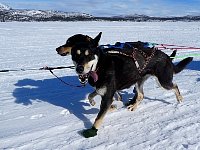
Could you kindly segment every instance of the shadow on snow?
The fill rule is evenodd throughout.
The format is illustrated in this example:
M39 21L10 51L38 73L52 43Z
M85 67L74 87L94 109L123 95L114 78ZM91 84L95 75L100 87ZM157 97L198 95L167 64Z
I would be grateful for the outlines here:
M131 100L134 96L135 92L134 94L135 91L133 89L133 93L129 93L125 91L121 91L120 93L122 96L123 100L123 104L126 105L127 102ZM166 101L162 99L151 98L146 96L144 96L144 100L145 99L146 99L150 101L159 101L166 104L171 104L171 103ZM144 95L145 95L145 89L144 91Z
M195 61L195 60L191 62L190 62L185 69L197 71L200 71L200 61ZM200 78L198 78L197 81L200 81ZM176 64L180 61L177 62L173 64Z
M96 114L99 110L95 108L92 108L88 110L85 109L84 106L88 106L91 104L84 102L85 97L86 99L86 94L92 91L91 87L87 86L83 88L70 87L63 84L55 78L52 79L38 80L27 79L19 80L15 85L17 88L14 90L13 95L16 99L15 102L19 104L27 105L31 105L33 101L42 101L47 102L56 106L62 107L66 109L67 109L78 118L84 122L85 127L88 127L92 125L91 121L83 114ZM76 76L69 76L65 77L60 78L72 84L79 85L79 83Z
M200 71L200 61L192 61L187 67L187 69L193 70ZM198 78L197 81L198 83L200 80L200 78Z
M200 61L192 61L191 63L187 65L186 69L193 70L200 71Z
M89 119L84 115L87 114L96 114L98 111L98 109L94 108L87 110L83 107L85 106L89 106L90 104L83 101L86 97L86 94L91 92L92 88L88 85L86 87L82 88L76 88L67 86L58 81L58 79L54 78L52 79L39 80L25 79L21 80L16 83L15 86L18 87L14 90L13 95L16 99L15 102L19 104L28 105L32 104L33 101L42 101L47 102L56 106L62 107L69 110L71 114L72 113L78 118L84 122L85 127L91 126L92 124ZM187 69L200 71L200 61L192 61L187 67ZM76 76L66 76L68 77L64 77L60 78L63 80L67 80L67 82L77 85L79 85L79 83ZM131 93L122 92L121 94L123 95L123 100L128 101L128 99L133 97L135 95ZM170 104L168 102L161 100L157 100L168 104ZM146 98L150 100L152 100L151 98L145 97ZM198 78L197 81L200 81L200 78Z

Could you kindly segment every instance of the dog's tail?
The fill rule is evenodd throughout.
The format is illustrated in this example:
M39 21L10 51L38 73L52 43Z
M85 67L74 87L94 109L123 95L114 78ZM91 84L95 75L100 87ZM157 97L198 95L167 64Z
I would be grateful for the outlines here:
M170 56L170 59L173 60L175 58L177 50L174 50Z
M178 63L179 64L174 65L174 73L176 74L182 71L193 59L193 57L188 57L184 59Z

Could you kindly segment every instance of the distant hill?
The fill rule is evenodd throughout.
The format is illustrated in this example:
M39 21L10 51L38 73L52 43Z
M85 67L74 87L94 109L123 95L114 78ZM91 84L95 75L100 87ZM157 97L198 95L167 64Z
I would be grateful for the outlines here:
M85 13L70 12L66 12L49 10L37 10L19 9L12 9L11 7L4 5L0 3L0 20L1 22L10 21L74 21L85 20L89 20L94 17L93 16Z
M136 14L132 15L124 15L108 17L96 17L89 14L76 12L66 12L50 10L38 10L18 9L13 9L10 7L6 5L0 3L0 22L20 21L69 21L129 21L142 22L149 21L147 22L160 21L188 21L186 22L193 21L200 21L200 16L192 16L172 17L152 17L145 15L140 15Z
M6 10L10 10L12 8L8 6L0 3L0 11Z

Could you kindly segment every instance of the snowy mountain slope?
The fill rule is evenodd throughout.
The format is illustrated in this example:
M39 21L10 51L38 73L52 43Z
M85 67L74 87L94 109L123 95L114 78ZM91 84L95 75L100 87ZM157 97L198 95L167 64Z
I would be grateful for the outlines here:
M62 20L65 21L74 20L78 20L91 18L94 16L85 13L73 12L66 12L50 10L37 10L19 9L11 9L11 7L5 5L0 3L0 22L13 21L58 21Z
M33 17L40 17L47 18L55 16L70 17L84 17L88 18L92 17L91 15L83 13L73 12L68 12L70 13L66 12L56 11L48 10L44 11L46 10L13 10L11 13L11 14L16 15L21 15Z
M93 107L89 105L87 98L87 94L93 90L89 85L84 88L71 88L61 83L56 79L47 71L27 71L4 73L0 73L0 136L0 149L27 150L33 149L40 150L48 149L61 150L71 149L76 150L83 150L88 149L103 150L101 149L112 150L130 149L139 150L200 150L200 94L199 90L200 84L200 57L195 57L194 61L183 71L175 76L174 81L178 84L184 99L183 103L177 104L174 93L158 88L153 78L148 80L144 85L145 98L136 111L132 112L128 111L121 102L114 102L118 105L118 110L108 113L105 118L103 125L98 132L98 136L88 139L83 138L79 133L82 130L91 126L98 112L100 103L100 98L96 97L97 104ZM67 37L79 33L86 34L95 37L101 30L103 33L100 44L114 43L117 41L147 41L159 43L165 43L200 47L199 37L200 33L199 27L200 23L148 23L114 22L80 22L70 22L26 23L10 22L10 23L0 23L0 41L1 45L0 50L0 69L33 68L39 68L45 66L67 66L72 64L70 56L64 57L58 56L55 51L56 47L64 43ZM79 84L74 70L67 69L54 72L65 81L74 84ZM133 96L132 92L133 87L122 92L124 102ZM177 55L180 56L190 54L199 54L199 50L180 50ZM166 51L169 55L172 51ZM175 59L176 63L181 59Z
M200 16L198 15L200 14L175 17L166 17L168 16L163 17L147 16L148 15L138 14L122 15L106 17L100 17L102 16L97 17L90 14L78 12L65 12L53 10L35 10L19 9L15 9L8 6L0 3L0 22L21 21L19 22L44 21L124 21L145 22L150 22L155 21L153 22L166 21L183 21L187 22L194 21L200 21Z
M0 3L0 10L10 10L12 8L4 4Z

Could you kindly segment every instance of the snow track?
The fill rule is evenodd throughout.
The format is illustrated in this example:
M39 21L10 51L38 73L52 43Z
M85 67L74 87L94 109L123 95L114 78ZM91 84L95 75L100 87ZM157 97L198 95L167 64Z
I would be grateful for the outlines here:
M39 150L51 149L56 150L80 150L91 149L100 150L104 149L109 150L120 150L124 149L145 150L200 150L200 85L200 58L195 57L192 63L183 71L175 76L174 80L178 85L184 99L183 103L178 104L175 96L172 91L166 91L158 87L153 78L150 78L144 85L145 98L139 106L134 112L130 112L124 107L122 102L113 102L118 105L118 110L108 113L105 118L103 125L98 132L98 136L88 139L83 138L80 134L82 130L91 126L99 110L100 101L100 97L95 98L97 103L95 107L90 106L86 96L93 90L89 85L84 88L72 88L62 84L47 71L33 71L0 73L0 149L7 150L28 150L32 149ZM65 43L66 39L71 36L78 33L86 34L93 37L103 31L101 44L130 41L143 41L200 47L200 23L168 22L163 23L161 22L153 23L147 22L143 23L125 22L58 22L38 23L34 22L26 23L10 22L10 23L0 23L0 69L39 68L46 66L67 66L72 64L70 56L62 57L56 54L55 48ZM68 82L74 84L79 84L74 70L67 69L54 72ZM132 92L133 87L122 92L124 102L133 96ZM199 54L200 51L179 50L177 55L194 54ZM166 51L169 55L172 51ZM173 61L178 62L180 58Z

